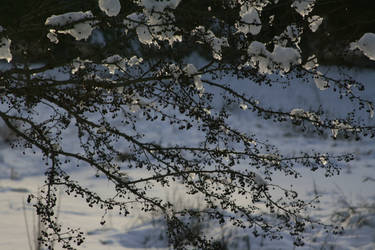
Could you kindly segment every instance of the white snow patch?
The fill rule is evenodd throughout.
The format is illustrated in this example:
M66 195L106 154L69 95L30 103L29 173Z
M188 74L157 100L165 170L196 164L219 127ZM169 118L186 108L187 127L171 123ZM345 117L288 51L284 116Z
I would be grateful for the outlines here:
M127 64L130 66L138 65L139 64L143 62L143 58L138 58L137 56L133 56L128 60Z
M323 156L319 157L319 162L320 160L321 164L325 166L326 164L327 166L328 160L327 162L327 157Z
M148 10L151 11L151 10L160 11L164 11L164 9L168 7L168 8L175 9L179 4L181 0L171 0L167 1L149 0L141 0L140 3L140 4Z
M241 102L240 107L242 110L246 110L248 107L246 104L242 103Z
M255 177L254 175L254 182L258 185L267 185L267 182L258 174L254 173Z
M53 43L57 44L59 41L57 37L56 30L54 29L50 29L50 31L47 35L47 38Z
M249 63L254 67L258 66L258 69L261 74L266 74L266 73L270 74L272 73L271 68L269 57L271 56L270 52L266 49L265 44L262 43L257 41L253 41L249 46L248 49L248 53L251 57L250 61Z
M334 127L331 131L333 135L334 138L336 138L340 129L342 130L353 131L357 130L358 132L358 129L354 129L350 124L347 124L338 120L333 120L331 123Z
M253 6L249 9L244 11L243 10L242 8L240 13L241 19L241 23L236 23L236 27L238 30L238 32L241 32L245 34L251 33L252 35L256 35L260 32L261 28L261 21L259 17L259 15L257 11Z
M291 109L290 115L291 115L290 119L292 120L302 118L306 118L311 120L312 124L315 124L320 122L321 121L319 116L315 113L311 112L307 112L300 108L296 108L292 110Z
M126 70L127 66L133 67L132 66L138 65L143 62L143 58L139 58L136 56L132 56L130 59L124 58L116 54L115 54L103 60L103 65L107 67L108 68L110 73L113 74L115 73L116 69L125 70Z
M323 74L321 72L317 71L317 72L314 76L314 81L317 87L321 90L327 90L325 89L329 88L329 84L327 80L325 79Z
M148 29L148 27L144 25L139 25L136 29L136 31L139 41L144 44L150 45L155 44L153 45L157 45L157 42L155 41L153 41L153 39L152 35Z
M315 15L311 17L308 17L309 26L312 32L316 32L319 27L321 24L323 20L323 18L319 16Z
M307 61L303 66L306 70L310 70L315 69L319 66L317 58L315 55L310 56L307 60Z
M83 40L81 39L87 40L90 36L92 32L94 29L94 23L90 21L85 21L87 22L79 23L75 24L73 28L71 29L66 30L58 31L58 33L66 34L70 34L72 36L77 40Z
M373 33L365 33L359 40L359 41L351 43L351 50L357 49L357 48L361 50L365 56L366 55L370 60L375 60L375 34Z
M109 16L117 16L119 13L121 9L121 5L119 1L120 0L99 0L99 8Z
M304 110L299 108L297 108L293 109L290 113L290 115L292 115L298 117L304 117L305 113L305 112Z
M228 41L226 37L219 38L215 36L215 34L210 30L206 31L205 27L201 26L197 26L192 32L193 36L194 35L198 34L199 35L203 38L204 42L209 43L212 49L212 52L214 59L221 60L222 58L222 47L229 47Z
M0 59L6 59L8 63L12 60L12 55L10 49L11 40L7 38L3 37L1 38L0 47Z
M250 64L254 67L258 67L260 73L264 74L266 73L271 74L277 64L277 69L281 69L284 73L290 71L290 67L301 63L301 57L300 53L296 49L288 47L283 47L276 44L272 53L271 53L266 49L265 44L261 43L257 41L253 41L250 45L248 49L248 53L251 57Z
M301 64L301 56L299 52L296 49L287 47L283 47L276 45L272 54L272 59L274 62L279 64L284 72L286 72L290 71L291 64L292 65Z
M197 90L200 91L201 94L203 94L204 89L203 84L201 80L201 75L195 75L198 71L194 65L192 64L188 64L184 67L183 72L184 70L189 77L193 76L194 82L194 84Z
M86 19L92 18L94 17L91 11L81 12L71 12L59 15L53 15L46 20L45 25L60 26L66 25L75 22ZM57 31L58 33L67 34L71 35L77 40L87 39L91 34L94 28L95 21L85 21L81 23L74 24L73 28L64 30ZM50 40L52 42L56 43L57 37L50 33L46 35Z
M53 16L47 18L45 24L46 25L58 26L62 26L68 24L81 20L85 19L92 18L94 17L91 11L87 11L85 12L79 11L81 12L69 12L64 14L58 15L51 15Z
M370 115L370 118L373 118L374 116L374 107L372 103L368 103Z
M292 3L291 7L295 9L298 13L304 17L306 16L312 11L315 4L315 0L297 0Z
M175 35L179 30L179 28L171 24L170 25L170 21L175 19L173 13L167 12L162 14L154 12L149 11L148 12L146 8L142 13L133 13L127 16L127 17L124 21L124 25L126 25L125 33L129 31L127 30L136 28L137 35L140 42L147 45L153 45L159 48L158 40L163 41L167 40L172 47L174 42L178 42L182 41L182 35Z

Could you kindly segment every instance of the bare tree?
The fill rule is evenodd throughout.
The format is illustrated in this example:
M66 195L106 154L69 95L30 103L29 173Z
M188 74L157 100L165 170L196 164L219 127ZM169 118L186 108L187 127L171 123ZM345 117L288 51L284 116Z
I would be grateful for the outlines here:
M272 183L272 174L277 171L297 178L301 176L296 166L303 166L312 170L325 169L327 176L338 173L342 161L346 162L352 159L352 154L333 155L318 152L313 154L303 151L297 155L284 155L270 142L259 140L248 127L246 132L231 124L232 112L227 108L233 105L240 106L244 111L257 113L262 119L271 119L276 123L294 124L303 128L309 127L316 135L332 132L332 136L355 137L374 136L375 127L357 119L359 110L365 110L373 116L373 102L362 97L363 84L343 76L336 78L320 73L317 57L303 50L311 34L318 31L324 19L314 13L314 0L292 1L222 0L218 1L140 0L129 1L101 0L97 1L35 1L31 10L22 14L17 22L10 20L2 24L0 58L8 61L1 68L0 117L19 139L14 145L32 151L42 151L46 165L45 192L38 196L31 195L28 200L33 204L45 225L40 239L47 247L54 238L65 248L73 248L82 243L85 237L79 230L62 228L53 212L56 206L57 187L63 186L66 193L85 199L90 207L97 206L105 210L117 208L126 216L135 205L148 212L160 211L167 221L170 243L177 247L180 233L191 237L184 244L207 249L217 247L211 239L191 232L183 217L203 214L222 223L231 223L241 228L253 227L255 236L266 235L272 238L280 237L280 232L286 230L293 236L296 245L303 244L301 233L319 223L303 215L303 210L312 203L300 199L296 191ZM322 106L319 110L276 110L257 100L248 92L238 91L228 79L247 79L249 90L255 84L269 86L290 86L293 79L314 79L318 89L334 89L339 97L352 101L353 110L340 119L326 115ZM154 187L167 188L174 182L182 183L187 189L187 194L201 194L208 207L201 211L177 209L169 202L148 192ZM76 164L82 168L91 168L114 184L116 195L107 200L81 184L66 172L66 167ZM155 124L175 128L177 139L199 134L201 141L179 140L177 145L171 136L158 143L150 139L150 132ZM354 44L371 59L375 58L362 42L375 34L369 34ZM258 212L260 208L259 201L264 203L275 220L266 220ZM144 177L136 179L129 177L128 172L135 167L145 171ZM198 66L186 59L193 53L200 56L202 63ZM76 148L67 145L67 130L77 142ZM214 101L219 94L225 105L219 107ZM249 203L244 205L236 201L242 195ZM249 168L241 169L233 166L247 164ZM257 174L258 169L263 170L264 176Z

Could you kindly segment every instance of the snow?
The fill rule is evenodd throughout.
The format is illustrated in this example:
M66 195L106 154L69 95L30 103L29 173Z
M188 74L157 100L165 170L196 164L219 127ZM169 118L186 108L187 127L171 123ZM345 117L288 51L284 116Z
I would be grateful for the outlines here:
M329 84L320 71L317 71L315 75L314 76L314 81L318 89L319 88L321 90L327 90L325 89L329 88Z
M94 24L92 21L85 21L87 22L79 23L75 24L73 28L71 29L65 30L61 30L57 32L60 33L65 34L69 34L72 36L77 40L87 40L90 36L93 30L95 29Z
M314 55L310 56L307 60L307 61L303 66L306 70L310 70L315 69L319 66L317 59L318 58Z
M292 65L300 64L301 62L301 56L299 52L295 49L294 48L282 47L276 44L273 52L272 55L272 59L276 64L277 62L284 72L289 72Z
M126 33L130 29L136 29L136 31L139 41L144 44L159 47L157 40L164 41L168 41L171 47L173 43L182 41L182 36L175 33L180 30L175 26L171 24L170 25L170 21L165 20L175 20L173 13L168 12L161 14L144 9L143 13L137 13L135 12L127 16L127 17L123 22L127 28L125 31ZM165 21L169 23L167 26L165 23Z
M204 91L204 89L203 84L201 80L201 75L197 75L198 70L196 68L193 64L187 64L183 69L189 77L192 76L193 76L194 82L194 84L197 90L200 91L201 95Z
M258 174L254 173L255 175L254 180L257 185L267 185L267 182Z
M315 4L315 0L296 0L292 3L291 7L295 9L300 15L304 17L306 16L312 11Z
M187 73L187 74L189 77L192 76L192 75L197 73L197 71L196 67L192 64L188 64L188 66L187 64L183 70Z
M129 66L139 65L139 64L143 62L143 58L140 58L136 56L132 56L128 61L129 62L127 62Z
M296 49L288 47L283 47L276 44L272 53L268 51L263 43L257 41L253 41L250 45L248 49L248 53L251 57L250 64L255 67L258 66L259 68L259 72L265 74L271 74L275 69L279 69L283 72L289 72L292 65L296 65L301 63L301 58L300 53Z
M69 12L64 14L58 15L53 15L46 19L45 25L56 26L62 26L67 25L71 23L86 19L91 19L94 17L91 11L81 12ZM77 40L87 40L91 34L94 29L95 21L82 21L84 22L73 24L73 28L64 30L58 30L57 32L64 34L69 34ZM57 43L56 31L50 31L47 35L51 42Z
M141 0L139 4L149 11L151 11L153 10L162 12L163 11L167 8L176 9L179 4L182 1L180 0L171 0L167 1L149 0Z
M371 60L375 60L375 34L373 33L365 33L357 42L351 43L351 49L353 50L358 48L358 49L362 51L364 55L365 55Z
M303 198L311 198L313 184L317 186L315 190L323 198L317 210L308 211L312 217L328 221L338 214L345 220L336 220L347 228L343 235L322 234L322 229L305 233L306 246L298 249L320 249L331 246L336 249L375 249L375 240L373 236L375 231L374 212L367 211L364 206L357 209L349 203L344 205L337 203L337 186L356 206L362 206L358 199L361 194L366 201L372 201L375 195L373 182L375 161L373 139L365 139L359 142L348 141L298 132L279 123L268 122L257 118L256 114L249 113L246 104L242 103L231 110L233 117L232 124L247 133L255 133L260 139L269 140L286 153L294 153L302 149L310 152L314 150L327 153L355 152L355 161L345 165L343 174L328 179L320 172L312 173L305 169L301 169L303 177L297 180L276 173L271 182L286 186L293 184ZM60 193L59 221L68 226L79 227L87 234L87 240L82 247L88 249L152 249L157 248L168 249L169 245L165 233L165 223L159 214L144 214L135 206L130 216L125 217L109 211L106 218L109 222L104 226L99 225L103 211L95 208L89 209L84 202ZM28 245L26 227L31 230L36 225L37 216L32 213L32 208L23 203L28 193L38 193L43 182L44 163L40 154L23 153L15 149L10 149L5 142L0 141L0 207L0 219L2 223L0 230L0 249L24 249ZM233 88L238 88L251 94L270 106L282 110L286 107L329 106L327 113L334 114L346 113L351 104L341 105L336 102L337 93L316 91L315 85L322 90L327 88L325 80L313 78L307 83L292 80L291 86L286 92L276 84L273 89L244 81L227 78ZM297 49L276 44L273 52L268 51L263 43L255 41L247 48L253 64L261 67L263 73L272 73L276 68L287 73L292 65L301 63L300 53ZM228 249L246 249L246 243L256 249L293 249L293 244L287 234L283 240L265 241L259 238L253 238L250 230L238 231L226 225L209 224L206 229L213 237L227 240L231 245ZM177 144L182 141L200 141L199 135L193 133L186 137L181 136L169 126L154 121L151 131L147 124L141 123L150 141L172 141ZM114 189L113 185L104 178L100 179L93 178L94 174L90 168L73 169L67 165L66 170L82 184L110 198ZM199 197L187 195L183 186L177 184L171 187L171 192L156 188L150 191L182 207L197 208L204 206ZM124 67L139 65L144 60L135 56L128 59L114 54L103 61L113 74L120 64ZM371 83L375 76L375 71L350 71L349 74L355 78L361 77L368 84L365 95L372 100L375 95L375 88ZM207 76L198 74L198 64L187 63L183 70L186 75L193 78L196 90L204 91L202 79ZM59 150L63 147L77 147L75 133L67 131L63 142L52 144L53 150ZM301 108L293 108L289 113L297 117L308 117L312 119L320 119L316 115ZM362 37L356 45L371 59L373 51L366 41L374 40ZM142 169L132 169L121 177L125 182L145 175ZM266 153L257 155L276 165L281 161L277 154ZM332 132L336 138L341 129L352 129L348 125L337 120L332 123L337 127ZM259 185L269 185L262 177L264 173L262 169L254 173L254 181ZM86 62L77 58L73 63L72 74L84 68ZM63 31L79 39L86 39L90 36L75 33L79 28L74 27L71 32ZM160 2L143 0L143 4L151 5L151 9L162 8ZM130 108L135 113L142 103L137 96ZM11 60L10 48L8 58L7 51L2 45L0 53L1 58ZM175 64L170 64L169 67L176 78L181 74ZM318 66L312 57L310 63L304 66L308 69L314 69ZM162 1L162 5L177 6L180 1ZM213 49L220 49L223 43L218 41L212 44ZM318 159L323 166L329 163L324 155ZM108 131L103 126L98 128L97 133L102 134ZM216 112L214 108L203 110L208 114ZM238 201L248 205L248 200L238 197ZM370 118L374 113L373 106L369 104ZM236 168L250 168L239 163ZM209 37L220 39L207 31ZM189 178L193 181L196 176L192 173ZM269 99L263 98L262 93L266 93ZM50 40L54 43L53 31ZM57 23L64 21L60 20L53 20ZM125 89L119 88L120 93Z
M2 37L0 41L0 60L2 59L6 59L8 63L12 60L12 55L10 50L11 40L7 38L3 37Z
M319 16L315 15L311 17L308 17L309 26L312 32L316 32L321 24L323 20L323 18Z
M126 70L128 66L132 67L138 65L143 62L143 58L140 58L136 56L132 56L130 59L124 58L116 54L115 54L103 60L104 66L106 66L111 74L114 74L117 69L124 70Z
M219 38L215 36L215 34L210 30L206 31L205 27L201 26L197 26L192 32L193 35L197 35L202 37L204 41L210 45L212 49L213 58L219 60L223 59L222 58L222 47L229 47L229 45L226 37ZM203 44L202 40L197 42L202 42Z
M99 0L99 8L109 16L111 17L113 16L117 16L120 12L121 8L121 4L120 4L119 0Z
M89 19L94 17L91 11L88 11L84 12L80 11L78 12L69 12L64 14L58 15L51 15L53 16L47 18L45 24L46 25L57 26L61 26L69 24L75 22L85 19Z
M374 171L375 162L373 140L367 139L359 142L336 139L312 137L281 125L257 119L257 116L243 110L236 115L236 110L232 110L235 117L233 125L254 133L260 138L266 138L285 151L298 152L301 148L308 151L312 149L327 153L355 152L356 159L347 165L340 175L327 179L322 172L313 172L301 169L303 178L295 180L277 173L269 184L264 180L262 171L254 172L254 181L259 185L279 184L287 187L292 184L299 193L301 199L310 199L314 197L314 192L321 196L321 202L316 204L317 208L309 211L312 218L330 222L331 218L347 228L342 236L323 233L324 229L318 229L305 234L306 245L295 249L304 250L330 248L341 250L352 249L374 249L375 243L373 236L375 232L374 221L374 213L364 208L370 207L374 200ZM107 222L104 226L99 225L104 211L94 208L88 208L86 202L67 196L60 191L59 221L66 226L80 227L86 235L86 240L82 248L95 250L108 249L168 249L169 245L165 231L166 225L160 215L143 213L135 207L130 215L126 217L118 215L117 210L109 211L105 218ZM44 165L41 159L41 155L23 154L19 150L11 149L1 142L0 153L0 207L0 218L2 222L0 229L0 249L26 249L28 244L24 213L26 217L30 234L35 231L32 226L37 224L37 218L32 207L23 203L29 193L37 194L43 182ZM313 92L316 88L312 79L310 88L306 83L292 82L293 86L285 91L280 88L255 87L247 82L228 79L233 85L251 93L270 105L283 108L287 105L297 107L302 104L307 105L315 102ZM228 225L202 224L202 228L216 239L223 239L228 242L228 249L246 249L249 241L252 249L293 249L293 244L286 233L283 240L264 240L252 237L251 230L237 230ZM67 168L80 183L91 188L107 197L111 197L114 187L104 178L94 178L94 172L90 168L74 169ZM181 207L202 209L204 202L198 197L186 195L184 187L175 184L167 193L159 189L149 190ZM150 139L157 141L161 138L177 143L181 140L199 140L199 135L179 138L172 128L154 122L152 131L147 127ZM350 73L354 77L368 82L366 94L373 100L375 89L371 84L375 71L360 71ZM321 99L321 104L325 106L336 106L335 93L326 91L317 92ZM145 174L141 169L135 169L128 172L129 178L137 179ZM190 77L199 72L192 63L183 69ZM67 146L75 147L74 134L69 132L65 136ZM277 155L263 154L265 160L278 162ZM332 112L346 112L348 107L339 105L337 109L332 107ZM303 109L296 110L292 113L302 115L306 113ZM327 164L323 155L319 160L322 165ZM249 166L240 165L235 167L248 169ZM116 63L116 57L107 60ZM239 199L239 202L246 204L246 200ZM369 177L369 181L363 182L365 177ZM270 98L263 98L262 92ZM124 180L128 180L128 176L124 175ZM346 198L346 203L340 201Z
M136 29L136 32L138 36L139 41L144 44L149 45L153 45L151 44L157 45L157 42L153 40L152 34L150 32L147 26L143 25L139 25Z
M47 35L47 38L53 43L57 44L59 41L57 37L56 30L54 29L50 29L50 31Z
M259 17L259 15L257 11L254 7L252 7L247 10L243 11L242 8L240 14L242 23L237 23L236 26L238 32L243 32L241 33L247 34L249 33L253 35L257 35L261 30L261 21Z
M242 103L241 102L240 107L242 110L246 110L248 107L246 104Z

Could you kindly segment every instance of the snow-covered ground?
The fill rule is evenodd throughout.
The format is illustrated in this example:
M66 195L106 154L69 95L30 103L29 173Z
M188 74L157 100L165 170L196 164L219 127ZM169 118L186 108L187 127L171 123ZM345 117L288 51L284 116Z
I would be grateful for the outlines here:
M322 197L314 210L308 211L311 215L325 222L338 223L346 229L342 235L325 234L320 228L305 234L306 245L298 249L375 249L375 140L367 138L360 141L345 141L339 138L334 141L330 135L316 136L310 133L303 133L285 124L277 124L261 120L254 115L237 107L233 107L233 125L242 127L245 132L251 132L261 139L267 139L284 152L294 153L301 150L336 153L351 152L355 154L355 160L344 166L340 175L326 178L323 171L311 172L302 168L303 178L295 179L279 175L274 176L273 181L285 186L293 185L303 199L311 199L318 194ZM26 198L29 193L38 194L38 190L43 184L45 168L40 155L28 153L24 155L20 149L11 149L5 142L0 141L0 249L35 249L34 245L38 219L33 210L26 202ZM86 239L81 249L168 249L164 223L157 214L142 214L136 211L126 217L120 216L114 210L105 215L107 223L101 227L100 222L104 212L95 208L89 208L85 202L68 196L62 192L59 198L58 218L62 224L79 228L86 233ZM272 107L288 110L305 106L317 107L321 105L326 106L331 114L339 115L351 110L349 102L339 102L332 90L319 91L314 83L295 82L287 89L275 86L271 88L252 85L251 92L256 98ZM284 239L271 241L267 239L255 238L250 232L240 231L228 226L222 226L214 224L201 224L200 230L208 232L218 239L227 242L228 249L293 249L293 245L286 234ZM114 186L103 178L96 179L91 169L79 168L71 171L74 175L74 179L102 194L111 195ZM198 197L188 197L180 186L175 186L163 195L172 202L183 207L198 207L202 204ZM375 79L375 71L353 70L350 75L367 84L367 88L364 96L375 101L375 88L371 79ZM152 136L157 137L173 136L173 130L157 125L153 130ZM239 89L249 88L245 82L235 81L235 87ZM130 171L130 176L140 176L144 173L139 168ZM1 124L1 141L9 132ZM246 166L235 166L240 168Z

